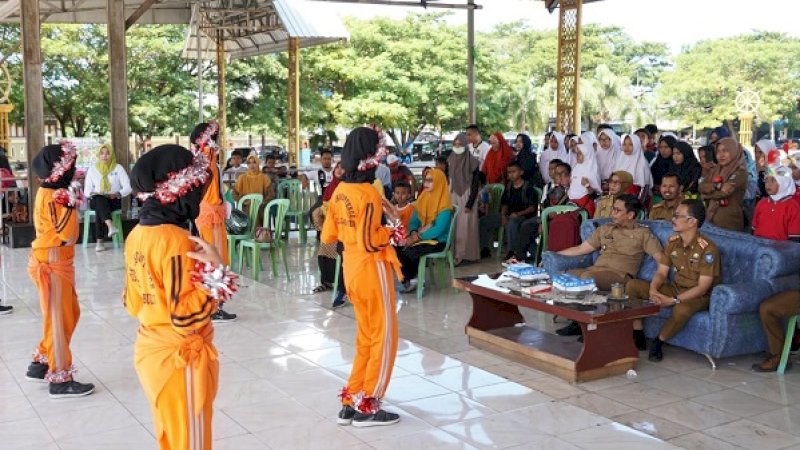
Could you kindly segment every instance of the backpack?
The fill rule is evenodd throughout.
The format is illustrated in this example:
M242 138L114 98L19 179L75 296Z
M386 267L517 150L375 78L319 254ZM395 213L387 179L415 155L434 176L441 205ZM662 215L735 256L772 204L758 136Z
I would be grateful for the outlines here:
M581 242L579 232L581 221L580 210L559 214L549 220L547 245L546 250L553 251L559 251L579 245Z

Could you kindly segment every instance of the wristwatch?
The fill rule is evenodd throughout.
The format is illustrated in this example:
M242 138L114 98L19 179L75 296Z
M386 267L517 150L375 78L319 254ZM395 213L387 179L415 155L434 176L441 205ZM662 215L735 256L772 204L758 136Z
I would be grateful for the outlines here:
M676 296L677 297L673 297L673 305L676 305L681 303L681 300Z

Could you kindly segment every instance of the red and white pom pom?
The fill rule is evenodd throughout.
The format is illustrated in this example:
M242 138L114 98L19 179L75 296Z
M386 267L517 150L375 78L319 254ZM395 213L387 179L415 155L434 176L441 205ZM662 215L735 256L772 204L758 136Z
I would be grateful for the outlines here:
M237 281L239 276L231 271L227 266L198 261L195 265L192 274L192 281L201 284L208 292L211 297L220 302L225 302L229 300L238 289Z
M391 229L390 240L390 244L396 246L404 246L407 238L407 231L404 225L400 219L393 220L389 220L386 226Z
M355 404L356 409L360 412L364 414L376 414L380 409L381 404L381 400L374 397L367 396L362 394L359 399Z
M201 149L205 146L216 148L216 144L212 137L213 135L217 133L219 129L219 123L215 120L209 121L209 125L206 129L192 144L192 150L197 151Z
M73 181L68 188L57 189L53 194L54 201L57 203L70 208L74 208L78 207L83 203L84 199L83 191L80 183L76 181Z
M201 152L194 152L193 163L177 172L170 173L167 180L157 183L153 192L143 192L136 195L140 200L144 201L151 197L155 198L162 204L168 204L173 203L179 198L184 196L192 190L207 183L210 177L208 169L210 163L207 157Z

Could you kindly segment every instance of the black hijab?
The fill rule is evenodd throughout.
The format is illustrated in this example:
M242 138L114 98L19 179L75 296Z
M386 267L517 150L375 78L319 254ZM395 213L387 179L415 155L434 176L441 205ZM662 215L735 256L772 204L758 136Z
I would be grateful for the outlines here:
M653 178L653 183L660 186L663 176L668 173L673 163L671 157L667 158L661 157L660 150L656 152L656 158L651 164L651 170ZM677 140L671 136L664 136L659 139L659 143L664 142L674 151Z
M347 138L341 154L341 163L342 167L345 171L342 181L348 183L372 183L375 178L375 167L364 171L359 171L358 167L361 161L372 156L377 152L377 148L379 141L378 135L376 131L367 127L359 127L352 131Z
M60 145L55 144L53 145L48 145L42 148L33 159L32 164L33 172L42 180L47 179L51 174L55 164L61 159L63 151ZM66 172L56 182L48 182L42 181L41 186L45 188L56 189L67 188L70 184L75 174L76 170L74 163L72 167Z
M675 148L683 155L683 163L679 165L673 162L670 171L678 175L679 182L685 191L697 193L697 181L700 177L702 173L702 169L696 157L690 144L682 141L678 141Z
M155 191L157 182L168 180L170 173L179 171L191 165L193 160L193 154L184 147L172 144L158 146L141 156L136 162L131 172L131 184L135 192L146 193ZM171 224L186 228L189 221L195 219L199 213L203 187L199 187L192 190L172 203L164 204L152 196L144 201L139 214L139 222L143 225L152 225Z
M522 178L526 181L533 181L538 187L538 180L535 179L537 174L539 173L536 156L532 151L532 142L529 136L525 134L518 134L516 138L521 138L523 143L523 148L516 154L515 161L523 170Z

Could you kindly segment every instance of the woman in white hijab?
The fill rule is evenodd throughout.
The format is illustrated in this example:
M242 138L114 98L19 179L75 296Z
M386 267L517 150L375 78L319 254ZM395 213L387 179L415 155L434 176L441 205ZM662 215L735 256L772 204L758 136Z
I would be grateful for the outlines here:
M554 159L560 159L561 161L569 163L568 156L564 141L564 135L559 132L552 132L547 148L540 154L539 168L542 176L546 183L551 182L548 171L550 161Z
M652 189L653 183L653 178L649 164L643 153L640 138L634 134L622 136L622 150L613 166L613 171L623 170L631 174L634 179L634 184L640 188L640 192L648 192Z
M782 167L776 171L771 169L765 178L765 186L768 196L761 199L756 206L752 222L753 235L775 240L784 240L800 238L800 204L794 198L796 187L790 169Z
M614 171L614 167L622 150L621 140L617 134L612 129L601 129L598 139L597 158L601 180L608 180Z
M576 163L572 170L572 175L568 193L569 198L571 202L586 210L589 214L589 217L593 217L595 212L595 204L593 194L602 194L599 172L595 152L590 144L578 144L574 151L575 155Z

